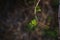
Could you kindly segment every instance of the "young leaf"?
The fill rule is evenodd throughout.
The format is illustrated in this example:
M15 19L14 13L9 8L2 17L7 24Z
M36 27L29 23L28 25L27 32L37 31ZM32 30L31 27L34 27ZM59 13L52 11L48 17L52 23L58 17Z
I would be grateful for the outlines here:
M36 12L41 12L41 9L38 5L36 8Z

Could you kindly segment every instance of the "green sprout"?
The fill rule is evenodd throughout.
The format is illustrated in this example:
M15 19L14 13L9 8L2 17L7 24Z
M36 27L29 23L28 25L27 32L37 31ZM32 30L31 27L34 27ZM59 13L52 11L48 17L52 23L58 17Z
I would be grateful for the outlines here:
M34 19L30 21L27 25L26 30L28 31L32 31L36 28L37 24L37 23L36 19Z
M38 5L36 8L36 12L41 12L41 9Z
M34 18L31 22L32 25L35 26L37 25L37 22Z

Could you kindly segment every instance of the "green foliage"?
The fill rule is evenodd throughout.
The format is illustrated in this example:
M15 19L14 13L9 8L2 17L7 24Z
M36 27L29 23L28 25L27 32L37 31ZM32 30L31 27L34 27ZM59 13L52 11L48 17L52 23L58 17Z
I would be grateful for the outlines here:
M36 8L36 12L41 12L41 10L40 6L37 6Z
M49 25L46 25L46 26L43 32L43 35L48 37L57 38L58 34L58 27L57 27L53 29L51 29ZM48 22L50 22L52 18L51 16L48 16L48 20L47 18Z
M34 18L31 22L32 25L35 26L37 25L37 22Z
M31 31L35 30L36 26L37 28L37 23L36 19L34 19L32 20L28 23L26 27L26 31Z
M43 33L43 35L47 36L48 37L56 38L58 35L57 36L57 31L49 29L50 30L46 30L46 28Z

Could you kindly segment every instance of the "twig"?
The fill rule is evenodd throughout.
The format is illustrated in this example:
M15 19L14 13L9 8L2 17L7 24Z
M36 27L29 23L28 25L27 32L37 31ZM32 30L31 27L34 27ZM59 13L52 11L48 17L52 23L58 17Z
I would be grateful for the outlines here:
M37 21L38 21L36 13L36 9L40 1L41 0L37 0L39 1L37 2L35 7L34 10L35 17Z

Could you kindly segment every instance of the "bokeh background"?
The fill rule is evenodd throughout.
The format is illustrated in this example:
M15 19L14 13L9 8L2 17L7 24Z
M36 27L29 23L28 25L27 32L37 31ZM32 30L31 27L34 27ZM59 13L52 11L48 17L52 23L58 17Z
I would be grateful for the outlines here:
M58 9L59 3L58 5L59 0L0 0L0 40L58 40Z

